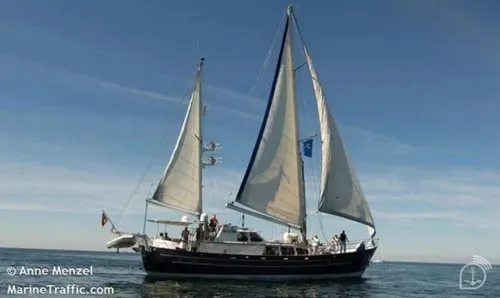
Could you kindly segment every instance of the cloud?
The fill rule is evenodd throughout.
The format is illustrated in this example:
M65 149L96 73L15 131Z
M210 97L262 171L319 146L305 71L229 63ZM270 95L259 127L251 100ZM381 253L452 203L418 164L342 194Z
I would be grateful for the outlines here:
M485 229L492 229L499 230L494 219L495 214L490 214L490 218L487 218L476 216L473 213L461 211L437 211L415 212L386 212L374 210L373 212L375 217L380 218L407 223L415 224L415 221L441 221L450 222L458 226Z
M104 208L111 213L120 212L139 181L140 174L118 167L107 167L100 165L88 165L70 168L63 166L54 166L40 163L20 162L1 162L0 182L0 210L22 211L81 213L98 213ZM204 176L204 186L205 204L210 207L223 206L228 196L239 184L239 175L228 170L218 169ZM154 190L152 186L160 179L161 171L148 174L141 185L127 213L132 214L142 214L143 208L133 208L141 203Z
M131 86L128 86L94 77L57 68L43 62L32 61L12 55L0 53L0 64L6 69L13 69L17 72L22 71L22 74L29 77L32 81L41 81L53 83L64 86L68 86L88 90L97 90L96 86L105 91L111 91L119 93L124 93L136 98L158 100L174 104L188 104L188 100L183 100L183 96L177 96L167 95L157 92L139 89ZM261 117L255 113L249 112L244 108L239 110L231 108L221 104L217 104L208 102L209 109L213 109L239 117L243 117L257 120ZM211 86L212 90L222 98L228 101L234 100L233 96L240 98L252 98L245 95L234 92L215 86ZM251 100L246 101L251 103Z
M372 169L359 172L362 186L376 223L382 220L394 221L405 224L412 224L416 221L431 222L437 221L451 223L457 226L484 229L497 229L496 219L500 214L495 210L500 210L500 184L499 173L489 171L467 170L450 167L445 169L424 169L405 167L387 166L378 163L375 174ZM309 215L316 215L320 183L319 179L309 176L306 182Z
M40 203L41 204L31 203L7 202L2 202L1 210L16 211L25 211L48 212L54 212L71 213L75 213L75 210L70 208L59 208L48 205L49 202L45 202L44 204ZM78 209L78 213L94 213L94 211L89 209Z
M222 112L228 113L233 115L239 118L243 118L254 121L261 121L263 116L256 113L250 112L246 112L228 108L217 105L211 104L207 104L207 110L209 111L212 109L219 110Z
M113 206L123 199L133 187L132 175L118 175L110 169L104 170L100 167L96 166L91 169L73 169L61 166L53 166L40 163L16 162L2 162L2 171L0 175L0 195L3 199L0 208L6 210L60 211L68 211L76 213L86 212L91 208L100 208Z
M414 220L439 220L451 222L456 224L479 228L496 228L496 218L499 214L494 212L500 209L500 172L489 170L466 169L457 167L431 168L387 166L378 165L377 167L363 172L360 179L368 200L375 211L375 217L405 221Z
M452 204L455 206L469 206L500 207L500 201L496 198L500 198L500 174L490 170L481 171L473 169L467 169L456 167L434 168L404 167L392 166L378 166L377 169L370 169L365 171L361 181L367 193L373 195L373 200L408 201L414 201L430 203L434 205L443 205Z
M119 211L138 181L140 173L109 168L101 170L59 167L30 163L11 163L3 165L0 175L0 194L3 204L0 208L7 210L24 210L65 212L75 207L73 212L93 212L103 208ZM417 215L405 215L421 218L438 205L442 207L451 206L457 210L451 210L462 217L473 215L472 210L495 208L500 208L499 174L495 172L480 172L476 170L451 168L443 170L419 168L407 168L389 167L377 164L375 169L357 170L371 206L375 206L377 211L383 212L381 216L389 216L395 212L381 209L381 202L418 203L428 209ZM119 84L101 79L54 68L44 63L29 61L10 55L0 54L0 64L29 75L35 80L47 80L58 84L90 89L98 87L104 90L129 94L135 97L180 104L180 97L166 95ZM398 139L355 126L341 126L341 132L347 136L348 148L352 141L361 142L360 148L367 148L371 152L393 155L410 155L427 152L453 152L437 148L408 144ZM205 179L206 199L222 209L232 191L233 197L241 180L241 174L224 172L219 169L209 169ZM226 101L240 100L255 107L264 106L265 101L255 97L212 85L207 85L208 90ZM248 111L247 106L243 105L237 109L231 109L219 104L212 104L208 107L259 122L262 116ZM154 175L150 176L136 197L145 198L150 190L149 186L156 183L162 173L158 172ZM310 205L316 205L314 198L318 196L319 179L316 179ZM452 215L443 215L443 219L460 223L467 224L462 221L454 220ZM142 209L131 208L131 212L142 213ZM466 212L459 208L468 208L472 211ZM311 194L313 187L308 187L308 193ZM481 225L489 225L489 220Z
M231 99L239 101L244 101L258 107L264 107L266 104L266 100L263 99L249 94L244 93L236 92L232 90L218 86L213 85L209 84L206 84L205 86L208 92L212 92Z
M182 100L182 96L174 96L128 86L94 77L56 68L43 62L30 61L16 56L0 53L0 65L7 69L12 69L16 72L20 72L35 81L43 81L85 90L96 90L116 92L129 95L131 98L157 100L173 104L187 104L188 100ZM346 136L349 141L361 142L360 148L366 148L372 153L391 155L404 155L427 152L458 153L447 150L407 144L395 138L371 131L367 129L354 126L340 126L341 134ZM222 103L215 103L211 99L207 104L209 113L213 110L226 114L230 114L238 118L260 122L263 116L265 101L249 94L237 92L223 87L207 84L206 89L212 93L213 97L226 103L239 102L234 108ZM123 96L118 97L114 96L112 98L123 98ZM320 131L318 126L315 131Z
M374 132L364 128L353 126L340 126L341 133L345 132L349 139L361 143L359 147L368 152L387 155L409 155L414 154L435 153L458 154L463 154L458 151L415 144L409 144L403 142L397 138Z
M390 154L409 154L413 153L419 149L402 142L396 138L390 137L380 134L378 134L363 128L351 126L343 127L343 128L348 134L352 135L352 138L355 138L365 143L370 143L369 150L373 151L375 150L381 153Z
M484 171L451 167L437 168L402 167L377 163L371 168L366 166L358 171L362 186L376 223L388 221L404 224L413 224L417 221L428 222L447 222L459 227L492 230L498 229L497 220L500 208L500 172L485 170ZM309 176L306 182L309 215L316 215L320 183L319 179Z

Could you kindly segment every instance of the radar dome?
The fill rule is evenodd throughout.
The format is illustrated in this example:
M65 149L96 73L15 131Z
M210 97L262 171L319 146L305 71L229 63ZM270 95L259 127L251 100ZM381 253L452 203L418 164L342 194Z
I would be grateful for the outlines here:
M200 216L200 222L208 222L208 214L204 213L203 212Z
M297 242L298 240L298 234L292 233L284 233L283 238L284 242L286 243L290 243Z

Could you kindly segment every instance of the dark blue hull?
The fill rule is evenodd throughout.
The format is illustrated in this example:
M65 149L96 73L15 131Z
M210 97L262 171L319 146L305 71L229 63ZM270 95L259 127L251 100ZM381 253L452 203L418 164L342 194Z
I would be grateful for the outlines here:
M141 251L144 267L149 276L161 278L205 278L228 279L258 279L262 280L281 279L305 279L360 278L369 265L376 248L344 254L276 256L264 256L205 253L161 248L152 248L152 251Z

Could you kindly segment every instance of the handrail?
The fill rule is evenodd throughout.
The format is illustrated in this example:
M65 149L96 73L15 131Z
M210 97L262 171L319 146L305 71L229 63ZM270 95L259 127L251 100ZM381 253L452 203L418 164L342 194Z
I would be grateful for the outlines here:
M350 241L346 241L346 247L345 252L356 250L361 243L365 244L365 248L371 248L378 247L378 242L379 238L371 238L367 239L358 240ZM340 240L339 240L335 243L331 240L326 243L326 245L320 245L327 251L333 252L336 253L340 253Z
M379 238L366 238L360 240L346 241L346 252L351 252L356 250L361 243L365 244L365 248L371 248L378 247ZM334 244L332 240L325 243L320 243L318 248L317 254L340 253L340 241ZM244 249L242 252L248 251L256 247L260 246L264 246L269 244L280 245L287 245L300 246L305 243L288 243L281 241L277 241L265 240L261 242L256 242L252 245ZM147 246L152 246L152 239L148 235L142 234L130 233L136 237L143 240ZM191 234L188 243L193 244L197 242L193 238ZM202 241L201 242L209 243L213 244L218 243L222 243L226 242L210 241ZM312 249L311 241L307 247L307 248ZM180 240L182 239L177 239L171 238L171 241Z

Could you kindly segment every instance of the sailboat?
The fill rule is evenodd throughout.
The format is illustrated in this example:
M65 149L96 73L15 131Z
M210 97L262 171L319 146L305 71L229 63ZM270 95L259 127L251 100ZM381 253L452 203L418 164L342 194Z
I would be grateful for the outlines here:
M375 263L384 263L384 261L381 257L379 252L378 252L376 253L375 254L375 258L370 262Z
M200 58L197 64L195 81L187 111L184 120L177 142L168 164L152 198L146 199L146 207L142 234L119 231L103 209L101 223L102 227L109 222L112 226L111 232L117 236L107 243L107 249L131 248L136 252L140 252L143 248L157 245L172 248L178 247L179 239L173 239L166 241L166 226L188 226L194 223L189 221L187 216L183 216L180 221L172 220L147 220L148 206L151 204L182 212L193 216L200 217L202 208L202 169L222 163L222 158L211 154L207 159L203 159L204 153L217 151L222 148L222 144L214 141L203 143L203 118L206 114L206 107L202 102L202 70L205 58ZM146 232L146 222L156 223L159 231L160 224L165 226L165 233L160 233L155 237L147 237Z
M310 279L357 278L362 276L378 246L374 221L353 166L348 156L335 122L328 106L324 92L310 54L303 40L292 6L287 6L286 21L278 59L267 106L257 140L238 192L234 200L225 206L230 209L248 215L300 231L296 233L285 233L283 241L268 241L256 230L230 224L225 224L209 227L207 214L202 211L202 195L203 143L201 121L203 114L201 87L201 61L198 66L198 74L182 130L169 164L152 198L147 199L143 235L137 235L144 268L148 275L159 278L199 278L232 279L285 280ZM349 247L341 252L332 246L319 249L316 242L307 240L306 199L302 154L309 156L311 141L299 139L298 118L295 90L295 70L293 58L293 23L298 32L314 88L319 115L322 147L321 197L318 208L318 212L337 216L357 222L367 226L370 236L367 240L351 241ZM180 221L170 221L148 220L157 224L184 226L183 239L172 239L166 235L149 238L145 232L148 204L154 204L196 216L196 220L188 220L187 215ZM189 226L196 223L195 238L189 236ZM210 159L205 164L210 165L218 163L216 159ZM303 154L300 149L302 143L304 147Z

